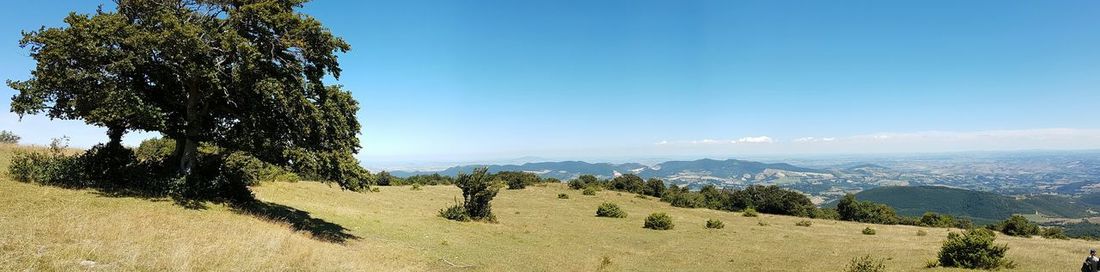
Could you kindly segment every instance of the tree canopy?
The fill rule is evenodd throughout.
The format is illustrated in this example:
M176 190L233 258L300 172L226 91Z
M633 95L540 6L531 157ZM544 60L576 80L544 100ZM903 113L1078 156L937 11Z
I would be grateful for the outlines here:
M131 131L156 131L175 141L174 166L178 174L188 176L196 162L197 147L203 143L234 151L242 151L264 161L290 168L311 178L338 182L342 188L357 190L368 185L368 174L353 156L360 149L358 137L360 126L355 116L359 106L350 93L339 86L323 84L326 76L338 79L341 71L336 55L350 49L349 44L333 34L319 21L298 11L307 0L116 0L116 10L99 9L93 14L72 13L64 19L65 26L40 29L23 33L20 43L37 63L29 79L6 82L19 94L12 97L11 111L21 115L44 114L51 118L83 121L91 125L107 127L111 143L118 143L124 134Z

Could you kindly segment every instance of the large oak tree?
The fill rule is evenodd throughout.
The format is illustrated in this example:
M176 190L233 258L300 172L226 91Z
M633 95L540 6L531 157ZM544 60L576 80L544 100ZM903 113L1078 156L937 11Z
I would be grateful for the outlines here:
M314 18L297 11L307 0L117 0L114 10L99 9L93 14L70 13L64 20L65 26L25 32L19 44L28 48L37 65L28 80L7 82L19 93L12 98L11 110L19 115L44 113L51 118L82 120L89 124L106 127L111 144L118 144L124 133L132 131L157 131L177 142L172 165L180 175L189 175L196 162L199 144L210 144L229 150L246 152L262 160L288 167L316 178L338 182L344 188L356 190L367 186L367 173L352 155L359 150L358 134L360 127L355 116L359 104L341 86L325 86L322 79L341 76L336 54L349 50L349 45Z

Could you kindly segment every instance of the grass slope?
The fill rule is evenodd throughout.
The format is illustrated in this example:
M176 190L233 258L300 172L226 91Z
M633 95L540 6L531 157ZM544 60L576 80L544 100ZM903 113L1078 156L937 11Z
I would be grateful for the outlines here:
M794 226L805 218L765 215L753 219L734 213L702 209L675 208L654 199L638 199L632 195L605 191L587 197L562 185L534 186L524 190L502 190L493 205L499 224L450 222L436 216L438 210L451 204L460 193L454 186L425 186L421 191L405 187L382 187L380 193L354 193L314 182L270 183L253 189L263 204L249 211L263 214L259 216L221 205L209 205L204 209L186 209L166 199L148 199L113 196L90 190L73 190L15 182L0 175L0 271L106 270L111 271L445 271L457 270L502 271L840 271L850 259L868 254L885 259L890 271L957 271L950 269L923 269L925 262L934 258L948 230L901 226L886 226L814 219L811 227ZM1008 258L1020 264L1016 271L1075 271L1084 252L1097 244L1080 240L1025 239L999 235L998 242L1009 244ZM642 229L644 217L653 212L667 212L677 225L674 230L660 231ZM623 219L594 217L595 208L602 202L615 202L630 215ZM704 229L705 220L713 218L725 221L725 229ZM0 166L6 166L12 147L0 146ZM860 233L868 225L878 230L875 236ZM349 237L341 243L319 238ZM570 193L571 199L557 199L557 193ZM916 236L918 229L927 230L928 236Z
M384 187L380 193L354 193L312 182L267 184L254 189L261 200L303 210L313 218L341 225L353 238L342 244L312 239L308 231L293 232L287 222L259 219L215 204L204 210L188 210L166 201L112 197L85 190L68 190L0 179L0 271L81 269L81 260L95 261L97 267L113 270L331 270L413 271L470 269L484 271L580 271L603 270L694 271L840 271L849 259L869 253L884 259L892 271L952 271L922 269L923 264L934 257L948 229L927 229L929 236L915 236L917 226L873 226L879 234L871 236L859 233L867 224L818 220L810 227L795 227L800 218L764 215L755 219L713 210L674 208L653 199L642 199L607 191L586 197L558 185L502 191L493 205L500 224L451 222L435 216L438 209L452 203L459 190L449 186L427 186L417 192L407 187ZM1094 245L1078 240L1025 239L1001 236L997 240L1010 244L1009 258L1020 264L1019 271L1073 271L1083 251ZM643 217L653 212L667 212L675 219L676 229L665 231L642 229ZM594 209L604 201L617 202L630 216L624 219L595 218ZM723 219L727 227L718 231L703 228L707 218ZM558 192L570 192L572 199L557 199Z

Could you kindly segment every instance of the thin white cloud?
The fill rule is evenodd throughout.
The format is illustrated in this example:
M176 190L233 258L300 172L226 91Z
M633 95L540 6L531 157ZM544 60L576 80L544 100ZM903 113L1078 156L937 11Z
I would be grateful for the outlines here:
M772 143L776 142L773 138L766 136L758 136L754 137L744 137L739 139L735 141L732 142L734 143Z

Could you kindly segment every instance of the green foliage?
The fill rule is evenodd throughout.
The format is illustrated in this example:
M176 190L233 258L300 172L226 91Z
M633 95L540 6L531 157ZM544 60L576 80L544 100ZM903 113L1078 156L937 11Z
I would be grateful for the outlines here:
M17 181L67 187L83 187L88 185L84 179L81 158L76 155L67 155L63 153L67 145L61 145L59 140L55 139L48 152L31 152L14 154L8 170L10 176Z
M798 222L794 225L804 227L809 227L813 225L812 221L808 220L802 220Z
M598 183L598 179L592 175L581 175L576 178L569 181L568 184L571 189L581 189L588 188L592 185L596 185Z
M965 217L981 224L986 224L1000 221L1014 214L1040 213L1057 217L1074 218L1090 217L1088 210L1096 210L1095 207L1077 199L1063 196L1051 195L1037 195L1019 199L995 193L935 186L887 186L862 191L856 195L858 199L891 205L901 215L919 216L928 211L954 215L958 218Z
M449 185L454 184L454 178L447 176L441 175L437 173L435 173L428 175L416 175L404 178L399 178L395 176L391 176L391 180L390 181L391 185L407 185L411 184L416 185Z
M742 216L747 217L758 217L759 215L757 211L755 209L751 208L747 208L742 211Z
M874 235L876 234L876 230L870 227L866 227L866 228L862 230L862 234L867 235Z
M457 203L451 206L440 210L438 216L451 220L463 222L470 221L470 217L467 215L466 211L462 205Z
M934 227L947 228L954 227L956 224L955 219L949 215L939 214L932 212L925 212L918 221L921 226Z
M160 162L167 161L175 150L175 141L165 138L157 137L143 140L134 152L137 159L144 162Z
M938 254L939 265L945 267L955 267L971 269L994 269L1014 266L1011 262L1004 260L1005 253L1008 249L1008 245L998 245L994 244L995 238L995 234L989 230L979 229L973 229L961 234L953 232L948 234L947 239L943 244L941 250Z
M815 208L810 210L809 217L811 218L818 219L835 220L839 220L840 216L836 209L828 208Z
M339 78L341 72L336 55L351 49L348 44L315 19L297 11L305 1L247 1L230 3L225 1L118 1L114 10L103 9L91 14L70 13L59 27L45 27L24 33L19 45L28 49L36 64L28 79L6 82L17 93L11 100L11 111L19 115L44 114L51 119L80 120L88 124L107 128L108 146L118 145L125 132L138 130L159 132L176 142L167 167L187 181L175 182L177 191L195 192L224 187L214 185L237 181L217 180L220 156L201 158L200 146L209 145L224 149L226 154L239 151L271 164L287 167L307 178L335 182L345 189L356 190L367 188L369 175L353 156L359 149L360 126L355 116L359 106L350 93L339 86L324 86L325 77Z
M860 257L851 259L849 263L845 268L845 272L883 272L887 271L883 259L875 258L869 255L867 255Z
M483 167L474 170L472 174L461 173L456 180L455 185L462 190L463 196L463 205L464 211L470 219L482 221L495 222L495 216L492 214L490 201L497 195L499 189L490 179L491 175L487 174L487 168Z
M222 174L227 178L231 180L235 180L247 186L253 186L265 181L280 181L295 182L300 179L297 175L278 166L264 162L243 152L234 152L225 157L222 169Z
M537 174L527 172L511 171L501 171L493 174L493 179L498 180L503 180L507 185L507 189L524 189L526 186L544 182Z
M568 194L563 193L559 193L558 196L559 199L568 199L570 198Z
M399 184L402 182L397 182L398 178L386 171L381 171L373 176L374 184L381 186L388 186L395 185L395 183Z
M607 188L611 190L621 191L635 193L642 193L646 190L646 185L642 178L634 174L628 173L629 174L624 174L614 178L608 184Z
M691 208L705 207L706 203L705 197L701 194L687 191L686 187L681 190L674 191L670 189L666 193L661 200L668 202L674 207Z
M1080 223L1065 224L1063 227L1065 228L1065 232L1068 237L1095 240L1100 240L1100 224L1087 222L1078 222Z
M654 213L645 218L644 228L652 229L657 230L668 230L673 229L674 225L671 217L665 213Z
M606 217L619 218L623 218L627 217L627 213L621 209L618 205L609 202L605 202L600 205L597 209L596 214L597 217Z
M20 141L21 137L10 131L4 130L0 130L0 144L16 144Z
M592 187L586 187L582 192L583 195L595 195L596 193L596 189Z
M1047 227L1041 229L1040 234L1043 238L1052 239L1059 239L1066 240L1070 238L1065 234L1064 228L1059 227Z
M838 202L837 211L841 220L869 223L882 224L891 224L896 222L898 217L892 208L884 204L880 204L867 201L860 201L855 199L854 195L848 194Z
M651 178L646 181L645 188L643 194L659 198L663 196L667 189L663 181L659 179L655 178Z
M807 196L797 192L786 190L774 185L767 186L759 185L753 185L741 190L729 191L729 200L721 205L727 210L734 211L751 207L758 211L763 213L774 214L800 216L807 216L814 207L814 206Z
M1028 237L1040 234L1040 229L1038 225L1029 221L1027 218L1020 215L1013 215L1004 221L996 225L994 229L1010 236Z
M708 229L722 229L724 228L724 224L721 220L715 219L708 219L706 222L705 227Z

